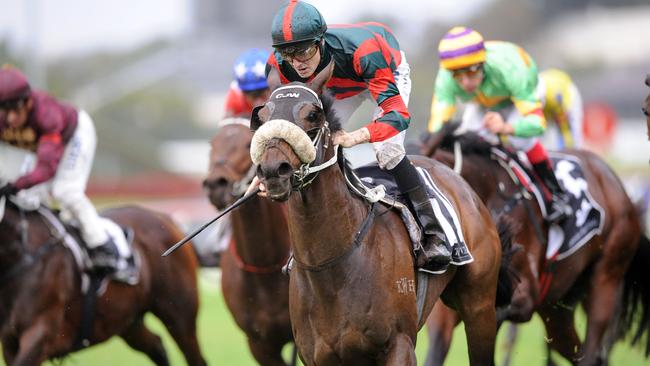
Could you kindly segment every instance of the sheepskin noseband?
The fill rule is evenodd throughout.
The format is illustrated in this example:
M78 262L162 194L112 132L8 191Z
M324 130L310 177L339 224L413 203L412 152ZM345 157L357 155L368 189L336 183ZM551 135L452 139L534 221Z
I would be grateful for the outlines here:
M275 138L282 139L288 143L303 163L308 164L314 161L316 155L316 151L311 140L304 130L288 120L275 119L264 123L255 133L252 139L250 151L251 157L254 164L259 165L263 153L269 141Z

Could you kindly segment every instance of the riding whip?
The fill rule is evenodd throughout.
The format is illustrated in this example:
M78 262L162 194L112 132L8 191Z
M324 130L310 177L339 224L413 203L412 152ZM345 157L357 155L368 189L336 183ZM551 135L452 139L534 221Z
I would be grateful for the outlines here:
M249 193L244 195L217 216L188 235L168 249L162 254L162 257L166 257L177 249L184 244L192 239L201 232L220 218L245 202L256 195L261 191L259 187Z

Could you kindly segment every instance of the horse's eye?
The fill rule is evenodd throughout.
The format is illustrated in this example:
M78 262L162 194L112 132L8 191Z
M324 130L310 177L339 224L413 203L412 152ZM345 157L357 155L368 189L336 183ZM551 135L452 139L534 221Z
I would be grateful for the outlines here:
M313 110L309 112L306 118L307 120L311 122L315 122L318 121L319 114L317 113L318 112Z

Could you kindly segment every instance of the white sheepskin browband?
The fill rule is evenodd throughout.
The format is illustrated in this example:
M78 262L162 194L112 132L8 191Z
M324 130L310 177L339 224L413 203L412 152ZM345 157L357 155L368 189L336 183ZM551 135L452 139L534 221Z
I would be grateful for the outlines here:
M264 123L255 133L252 139L250 151L252 162L257 165L260 163L262 155L268 142L275 138L280 138L287 142L298 156L303 163L308 164L314 161L316 155L316 151L311 140L304 130L293 123L286 120L275 119Z

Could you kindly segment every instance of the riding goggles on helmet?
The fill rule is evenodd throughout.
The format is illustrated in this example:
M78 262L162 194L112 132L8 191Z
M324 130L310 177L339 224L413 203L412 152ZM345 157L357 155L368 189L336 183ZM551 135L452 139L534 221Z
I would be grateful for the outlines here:
M308 61L315 56L319 48L319 42L307 42L309 43L304 43L277 48L279 52L283 59L290 62L296 60L300 62L304 62Z
M3 101L0 101L0 110L8 112L11 111L15 111L21 108L24 104L26 100L25 98L18 98L20 99L15 99Z
M482 70L483 63L480 64L477 64L467 67L459 69L451 70L453 78L456 79L460 78L461 76L466 75L467 77L471 77L475 76L478 72Z

